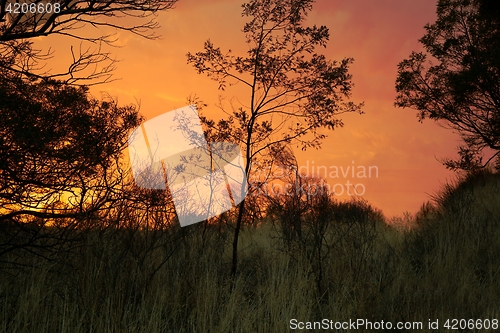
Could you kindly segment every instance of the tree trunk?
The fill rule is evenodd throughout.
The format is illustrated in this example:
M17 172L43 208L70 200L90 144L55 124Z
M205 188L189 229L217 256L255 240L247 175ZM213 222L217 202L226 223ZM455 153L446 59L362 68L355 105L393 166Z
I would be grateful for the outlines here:
M239 233L240 231L243 218L244 211L245 199L240 203L239 207L238 216L234 235L233 244L232 266L231 272L233 279L236 277L238 261L238 247Z

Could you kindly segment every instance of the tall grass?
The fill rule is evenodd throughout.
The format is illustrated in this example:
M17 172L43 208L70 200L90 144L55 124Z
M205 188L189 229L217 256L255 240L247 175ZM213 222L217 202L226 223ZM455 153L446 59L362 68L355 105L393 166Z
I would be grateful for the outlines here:
M279 219L244 229L242 234L239 273L233 281L230 275L230 226L222 228L202 225L158 231L106 229L82 232L80 244L45 259L24 253L21 259L14 251L6 254L2 261L22 261L22 265L3 267L0 271L0 332L264 332L287 332L292 318L302 321L317 321L327 318L336 322L360 318L376 321L422 321L426 332L428 320L440 319L441 325L447 318L482 319L500 319L500 176L484 171L444 187L432 204L425 205L413 220L416 226L409 230L388 226L379 212L362 202L333 203L328 207L333 211L320 238L316 237L318 216L314 214L303 216L302 238L288 239L283 235Z

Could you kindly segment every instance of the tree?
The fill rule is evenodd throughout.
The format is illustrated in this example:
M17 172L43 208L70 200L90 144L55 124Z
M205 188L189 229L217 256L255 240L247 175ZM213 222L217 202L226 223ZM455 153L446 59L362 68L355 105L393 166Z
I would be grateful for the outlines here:
M41 81L35 78L27 79L17 74L0 70L0 186L0 233L5 233L7 239L0 243L0 255L23 246L41 247L36 240L49 238L64 242L60 235L69 229L82 227L102 211L110 208L114 201L122 197L120 187L126 175L120 167L120 159L127 142L128 132L139 125L141 121L137 108L133 106L120 107L110 98L98 100L90 96L87 87L75 87L52 80ZM25 240L20 239L18 231L6 230L11 228L28 231L32 234ZM58 234L47 237L52 232Z
M85 85L109 82L114 66L114 60L108 52L103 51L102 45L114 45L115 36L98 30L94 35L85 35L80 28L89 27L124 30L149 39L157 38L153 30L159 26L154 19L159 12L173 7L177 0L90 0L57 0L53 1L37 0L26 2L0 0L0 154L2 158L0 162L0 255L18 248L38 249L43 245L49 247L67 242L68 237L63 235L73 228L80 228L112 212L114 207L123 203L125 195L136 195L124 189L127 176L121 165L121 156L127 142L128 131L140 125L141 119L135 106L119 106L109 95L99 100L90 95ZM60 35L69 37L81 43L79 49L71 46L73 59L64 73L56 73L43 69L53 54L50 49L45 51L36 49L34 39L49 35ZM93 49L87 45L97 45Z
M246 55L236 56L229 51L225 54L209 40L205 41L204 50L194 54L188 53L188 63L192 64L200 74L206 74L219 84L219 89L224 90L235 84L243 85L248 91L247 101L238 104L230 103L231 113L223 101L219 105L226 117L218 121L202 118L207 127L207 137L212 136L219 141L224 140L239 144L243 148L247 179L251 185L252 177L257 177L263 166L273 164L273 153L278 152L286 145L294 144L303 149L320 148L321 142L326 136L321 130L326 129L332 130L344 124L337 116L345 112L361 112L361 105L343 101L350 96L352 84L348 68L354 59L346 58L339 62L327 60L325 56L317 53L318 47L325 47L330 35L326 26L304 26L307 14L312 8L313 0L252 0L242 5L242 15L249 18L243 29L248 50ZM237 274L238 239L245 210L245 200L239 206L233 242L232 274Z
M85 36L77 33L78 29L88 26L99 28L107 27L128 31L146 38L157 38L152 31L159 26L154 19L158 12L172 8L178 0L58 0L48 2L44 0L35 0L23 3L6 0L0 0L0 68L39 78L52 78L63 79L68 83L75 83L83 81L88 83L93 81L104 82L109 81L114 67L114 60L108 52L102 51L102 44L113 44L116 40L113 34L93 36ZM78 52L72 47L73 62L65 73L48 73L43 70L43 62L52 57L52 52L34 49L32 40L37 37L46 36L54 34L71 37L82 42L90 42L98 46L94 49L87 48L81 44ZM128 18L129 22L135 22L130 25L123 25L123 18ZM102 67L98 68L98 63L105 63ZM83 73L79 77L76 73Z
M399 64L396 85L397 95L395 104L400 107L417 108L419 120L429 118L440 122L459 133L464 142L458 149L460 157L458 161L448 160L444 162L449 168L469 170L485 165L500 152L500 56L500 3L492 0L439 0L437 8L437 22L425 26L426 33L420 40L426 52L412 52L409 58ZM482 157L485 147L494 150L493 156L483 164Z

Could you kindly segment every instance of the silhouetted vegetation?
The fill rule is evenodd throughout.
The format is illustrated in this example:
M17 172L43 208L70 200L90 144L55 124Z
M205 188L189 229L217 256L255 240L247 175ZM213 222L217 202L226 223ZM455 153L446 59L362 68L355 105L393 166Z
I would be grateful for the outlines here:
M49 260L60 251L68 251L82 241L80 230L117 224L126 213L125 206L145 208L135 211L136 215L147 212L154 196L166 198L168 194L153 194L138 190L131 185L122 155L127 143L128 132L142 122L136 106L120 106L109 95L98 99L90 95L88 86L76 86L82 81L91 84L108 81L114 66L109 53L102 51L101 43L110 44L114 40L112 35L86 36L79 29L86 25L109 27L134 33L147 38L154 38L153 31L158 25L152 19L157 12L171 8L177 0L135 1L65 1L49 2L37 0L28 3L0 1L0 235L0 262L8 252L15 252L17 256L32 255ZM73 58L66 73L47 72L44 68L52 53L46 53L34 47L33 39L54 34L69 36L80 43L79 53L71 47ZM119 18L125 15L135 15L138 19L132 26L122 25L123 21L109 22L110 18ZM82 40L99 46L95 49L82 47ZM12 260L6 262L21 265L25 263ZM103 226L103 216L108 224Z
M58 79L70 84L92 84L110 81L115 66L115 60L110 53L103 50L104 45L114 45L117 39L114 34L104 34L96 35L81 32L83 27L90 26L101 28L110 28L129 32L147 38L156 38L154 31L158 26L155 17L158 12L172 8L178 0L65 0L55 1L35 0L27 2L0 0L0 69L27 77L39 79ZM50 35L57 35L69 37L78 42L78 47L70 47L73 62L69 63L66 71L56 73L49 71L45 68L46 64L54 55L52 50L42 50L34 47L33 40L38 37L45 37ZM133 21L124 21L126 17L135 17Z
M120 107L110 98L99 101L89 96L87 88L69 86L56 81L36 81L24 79L18 75L1 72L0 89L0 206L0 219L1 229L8 228L10 236L0 242L0 259L4 253L21 248L28 249L34 254L42 255L40 248L51 249L57 245L68 246L67 242L73 238L71 230L75 228L91 227L99 221L99 216L104 215L103 210L109 210L124 194L122 189L126 180L123 167L122 154L126 144L129 130L139 125L141 120L134 106Z
M0 26L0 332L281 332L289 330L290 320L309 321L363 319L380 322L422 322L425 331L429 319L444 322L450 318L500 320L500 173L475 166L470 173L443 187L417 214L389 219L361 197L342 202L335 199L322 179L299 174L297 162L289 146L318 147L325 136L320 130L342 126L339 113L359 111L360 105L342 102L350 93L349 59L334 63L315 53L315 47L324 45L329 36L326 27L302 27L313 0L264 0L245 3L243 14L252 18L244 29L251 50L246 58L224 54L207 41L204 51L188 57L198 71L213 76L224 90L234 79L251 89L250 107L236 106L226 120L215 122L203 117L207 139L233 141L244 147L250 191L243 206L214 218L182 229L178 223L170 192L137 188L123 159L128 133L142 121L135 106L119 106L111 97L93 98L87 89L32 72L33 57L22 71L19 67L33 49L24 39L65 28L57 19L45 29L37 21L27 37L27 21L8 21ZM464 8L471 25L483 30L482 22L499 24L488 2L440 1L441 18L446 22L428 27L427 47L441 31L454 32L456 5ZM85 14L127 13L144 8L147 14L170 7L175 1L63 1L66 16L84 4L91 7ZM414 65L421 66L425 57L416 54L400 66L401 106L423 106L410 91L419 71L407 72ZM421 109L423 116L440 117L446 114L472 111L467 103L479 93L471 80L457 81L453 89L462 89L464 100L455 101L441 110ZM493 131L483 138L480 132L464 134L468 149L484 148L489 139L496 140L495 117L485 120ZM431 70L435 80L454 77L443 66ZM476 78L496 67L495 59L487 66L468 72ZM282 182L286 191L264 192L273 182ZM4 15L6 1L0 1L0 23ZM490 34L479 41L496 43ZM488 51L479 47L479 56L488 57ZM104 59L88 57L88 65ZM274 178L273 167L285 172ZM461 37L445 46L454 48ZM479 111L494 115L499 109ZM443 49L435 54L448 59ZM137 27L154 28L149 23Z
M458 150L461 158L457 161L449 160L444 163L451 169L471 170L481 166L497 156L500 150L500 59L500 31L499 6L497 1L485 0L439 0L437 7L437 22L425 26L426 34L419 40L427 52L413 52L409 58L400 63L396 85L397 92L396 105L402 107L410 107L418 110L420 120L427 118L441 121L461 135L464 144ZM484 163L483 154L485 148L493 150L494 154Z
M234 225L235 221L209 225L199 224L184 228L105 228L79 232L82 244L73 249L70 256L61 251L51 261L25 255L23 268L2 267L0 282L0 332L52 332L56 331L143 332L280 332L287 331L292 318L304 321L364 318L375 321L422 321L425 327L428 319L469 318L495 319L500 316L499 299L500 235L499 174L485 171L445 187L423 211L410 219L413 224L409 230L388 226L379 212L363 201L339 202L319 195L294 224L301 227L301 232L291 233L286 207L294 197L276 198L268 217L257 226L247 226L242 230L241 267L234 282L230 274L232 245L226 239L225 227ZM123 219L144 223L140 216L123 214ZM14 252L9 252L3 259L18 260Z
M244 56L233 55L231 51L223 52L210 41L206 40L203 52L187 53L188 61L200 74L204 74L216 81L223 91L236 84L246 87L246 96L237 99L242 101L220 106L223 118L217 122L202 116L210 141L228 141L238 144L244 152L245 173L250 181L269 182L263 175L267 172L260 167L270 165L279 158L279 153L289 145L296 145L302 149L319 148L326 135L323 130L332 130L343 125L340 114L351 112L361 112L361 105L348 101L353 86L349 69L354 59L346 57L340 61L333 61L318 53L319 48L326 46L330 33L326 26L305 26L308 13L312 10L313 0L299 0L295 1L273 0L266 1L252 0L243 4L242 16L250 20L244 25L243 30L248 50ZM233 275L237 270L238 240L247 201L243 200L238 206L238 214L233 243Z

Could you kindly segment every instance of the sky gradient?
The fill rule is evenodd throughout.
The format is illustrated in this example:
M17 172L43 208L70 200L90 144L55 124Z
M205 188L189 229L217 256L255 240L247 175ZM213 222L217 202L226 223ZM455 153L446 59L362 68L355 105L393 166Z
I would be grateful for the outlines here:
M348 57L355 58L351 69L354 85L352 101L365 103L363 115L355 114L342 115L345 127L328 132L321 150L295 151L302 169L311 171L341 169L377 166L378 177L365 178L346 176L326 179L333 186L339 184L362 184L365 191L364 197L374 206L381 209L386 216L399 215L406 211L413 213L439 189L443 183L454 178L454 174L446 169L439 160L455 156L455 149L459 142L457 135L430 120L418 123L415 110L394 108L396 65L414 50L421 50L418 40L424 33L424 25L435 21L436 0L388 0L382 1L358 0L342 1L318 0L308 18L308 24L326 25L330 30L330 40L327 48L320 51L333 61ZM209 39L224 52L230 49L236 54L244 55L247 49L241 30L245 21L241 16L241 1L229 0L180 0L174 9L160 14L158 20L161 26L156 33L163 37L159 40L149 40L123 32L118 32L118 44L124 47L109 49L120 61L114 76L121 80L92 88L92 93L97 96L104 90L123 104L140 102L141 112L148 119L185 105L187 97L195 94L208 104L207 112L218 112L214 105L220 93L230 99L232 91L220 92L217 83L197 73L186 61L186 53L201 51L205 40ZM69 44L60 37L48 37L39 43L54 46L58 59L65 59L69 54ZM238 98L244 102L247 95L238 93Z

